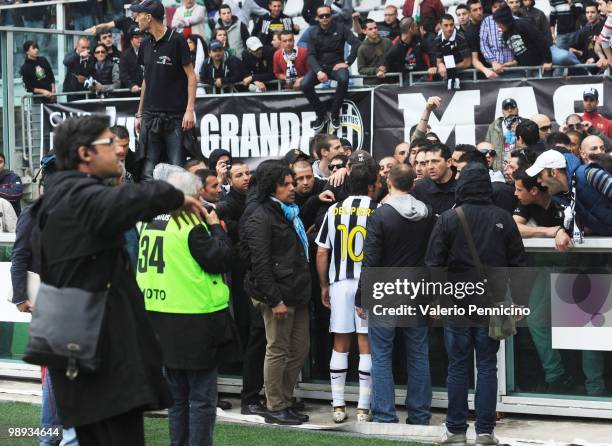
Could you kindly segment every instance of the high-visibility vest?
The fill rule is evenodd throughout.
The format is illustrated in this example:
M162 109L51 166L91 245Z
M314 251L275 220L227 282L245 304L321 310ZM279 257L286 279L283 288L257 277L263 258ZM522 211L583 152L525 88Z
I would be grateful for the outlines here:
M226 309L229 304L229 289L220 274L212 274L204 271L192 256L188 244L189 233L194 228L193 224L182 221L180 229L170 215L162 214L149 223L144 223L141 228L139 243L139 252L137 270L137 282L144 296L146 311L181 314L207 314ZM207 231L207 227L202 223Z

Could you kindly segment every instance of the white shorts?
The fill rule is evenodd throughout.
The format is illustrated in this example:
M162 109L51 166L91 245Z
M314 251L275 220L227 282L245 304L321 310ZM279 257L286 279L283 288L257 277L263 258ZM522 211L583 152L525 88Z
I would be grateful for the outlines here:
M361 319L358 315L355 309L355 295L358 285L358 280L354 279L346 279L331 284L329 292L331 308L330 327L329 331L333 333L356 333L368 334L368 329L367 320Z

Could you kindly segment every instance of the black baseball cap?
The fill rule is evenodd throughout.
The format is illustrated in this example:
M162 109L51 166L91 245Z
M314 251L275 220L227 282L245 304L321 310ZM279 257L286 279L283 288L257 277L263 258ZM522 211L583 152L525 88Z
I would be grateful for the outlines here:
M130 7L130 10L137 13L142 12L150 14L154 17L160 20L163 20L165 14L165 10L163 4L158 0L144 0L139 3Z
M342 146L347 146L351 148L352 151L353 149L352 143L348 140L349 139L344 138L340 138L340 142Z
M128 34L130 39L136 36L143 35L144 35L144 32L140 30L140 28L136 26L132 26L134 27L131 27Z
M292 149L287 152L283 158L283 162L287 165L293 164L299 160L308 160L309 158L307 154L298 149Z
M588 88L590 89L586 89L583 93L583 99L592 98L594 98L595 100L599 100L598 99L599 94L597 89L595 88Z
M505 109L510 107L513 108L517 108L517 102L512 98L508 98L502 101L502 109Z

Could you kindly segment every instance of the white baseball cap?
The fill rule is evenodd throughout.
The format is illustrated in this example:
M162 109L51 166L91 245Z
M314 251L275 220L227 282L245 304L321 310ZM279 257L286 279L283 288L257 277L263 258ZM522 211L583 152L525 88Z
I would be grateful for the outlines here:
M538 156L536 160L533 165L526 170L527 175L531 177L535 177L543 170L549 168L566 168L566 160L563 154L556 150L547 150Z
M255 51L263 47L262 43L258 37L252 36L253 37L249 37L246 41L246 44L247 48L251 51Z

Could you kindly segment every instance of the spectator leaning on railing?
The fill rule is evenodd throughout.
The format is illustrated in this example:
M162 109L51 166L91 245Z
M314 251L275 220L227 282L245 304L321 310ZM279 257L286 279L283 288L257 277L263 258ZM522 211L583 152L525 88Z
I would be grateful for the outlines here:
M595 44L604 26L604 21L600 16L597 10L597 4L591 1L585 2L585 16L587 20L586 24L578 30L571 49L570 50L584 63L597 63L598 67L602 68L607 66L607 61L605 56L600 47Z
M377 75L379 79L384 79L385 69L384 65L385 55L391 46L391 40L379 36L377 23L371 19L367 19L365 25L365 31L366 37L358 49L358 74L372 76ZM382 81L375 79L364 79L364 85L371 85L380 83Z
M307 60L308 56L308 52L307 48L295 46L295 38L292 31L283 31L280 33L281 47L274 53L274 74L278 80L284 80L287 87L299 90L304 77L309 68Z
M23 47L26 58L20 70L21 75L24 83L25 88L28 92L39 95L46 97L41 101L49 102L54 100L52 95L56 92L55 79L52 69L48 61L45 57L39 56L39 48L35 41L28 40L24 43Z
M480 30L480 49L487 63L491 65L492 70L499 75L504 72L505 67L516 65L512 51L506 46L501 37L501 32L497 26L492 15L484 17ZM491 8L494 13L505 4L504 0L493 0Z
M400 24L400 34L389 50L386 52L383 63L382 70L377 70L376 76L385 78L386 73L401 73L405 75L412 71L423 71L428 70L430 75L436 74L436 70L431 59L424 43L417 29L415 20L411 17L404 17Z
M448 14L443 14L440 20L440 25L441 29L436 40L437 49L436 60L439 75L445 80L447 80L447 89L460 89L460 84L459 73L460 71L471 67L471 51L465 36L454 27L454 18Z
M242 69L242 65L240 59L225 52L221 43L217 40L210 41L210 56L202 66L200 74L200 81L205 84L210 85L214 85L217 89L235 84L243 80Z
M265 92L268 87L265 83L274 79L273 65L273 61L275 50L270 46L263 46L258 37L251 37L246 41L247 47L242 57L243 69L243 77L242 81L244 86L249 88L250 91Z
M91 88L95 90L98 94L107 94L120 87L121 84L119 70L119 65L113 61L112 57L108 55L106 47L99 43L95 48L94 53L95 60L93 77L95 81L94 85Z

